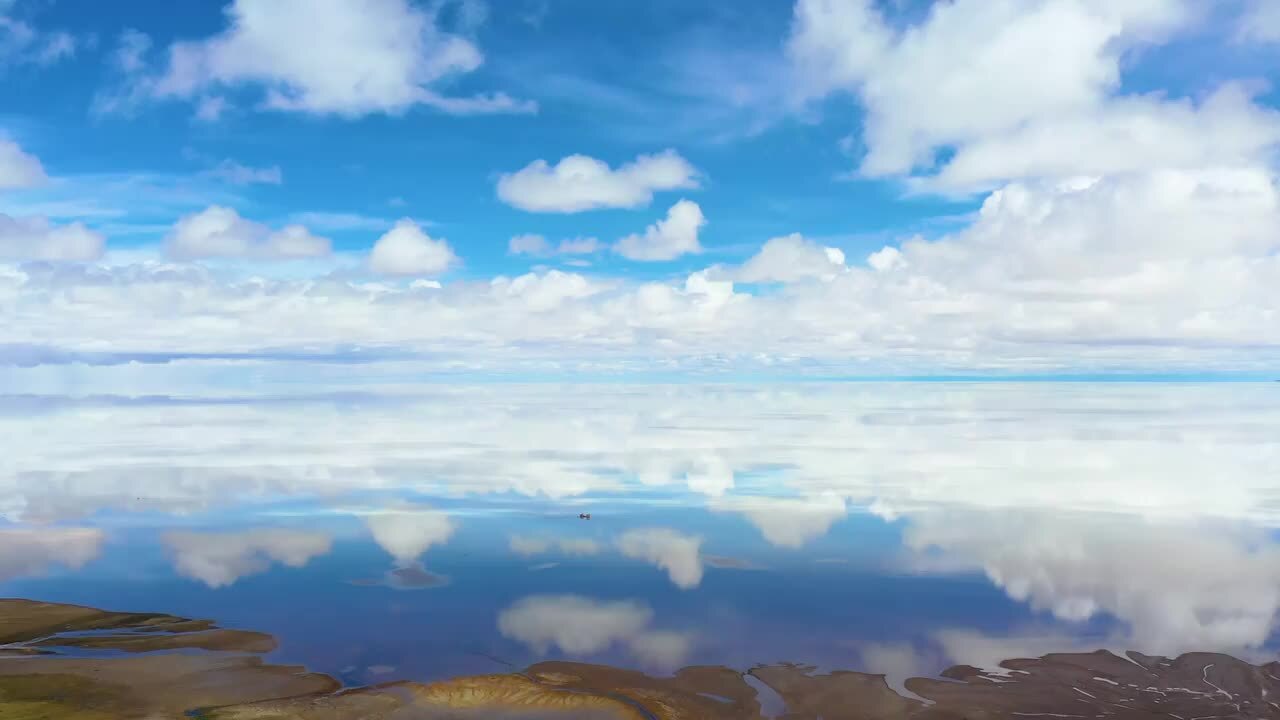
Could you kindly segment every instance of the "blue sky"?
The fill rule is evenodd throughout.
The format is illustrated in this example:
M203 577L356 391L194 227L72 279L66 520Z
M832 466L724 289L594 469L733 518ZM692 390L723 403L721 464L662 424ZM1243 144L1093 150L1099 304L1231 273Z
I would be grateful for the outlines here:
M506 255L508 239L517 234L622 236L657 218L662 205L684 195L697 200L710 219L703 244L723 260L742 260L768 238L800 230L865 255L896 234L931 227L933 218L975 210L975 199L905 198L892 183L841 181L853 164L839 142L856 129L856 116L825 123L799 118L761 119L678 86L693 81L654 57L638 68L633 58L656 52L734 52L737 40L754 44L762 54L783 44L791 10L785 3L764 3L729 13L715 4L660 3L644 8L577 2L515 2L491 9L475 37L486 49L486 65L458 85L483 89L501 88L538 103L538 113L459 117L422 109L349 118L254 112L255 91L242 92L245 107L214 123L194 121L188 103L165 103L125 114L94 114L89 107L114 77L108 66L114 38L129 28L151 35L156 46L212 35L227 25L219 2L196 3L181 13L157 13L152 2L129 2L111 7L67 1L32 6L33 21L95 37L92 47L40 72L13 68L4 79L24 97L19 107L7 107L9 127L55 176L80 180L83 194L124 181L155 183L159 204L122 196L140 206L98 208L128 212L132 224L155 227L120 229L111 236L119 248L158 242L172 223L174 211L199 210L212 201L223 202L258 220L285 222L304 213L360 216L367 226L345 229L337 218L322 228L340 249L367 249L382 227L402 216L420 218L466 254L465 274L521 273L533 263ZM667 148L675 148L703 173L705 188L658 197L650 208L599 211L571 216L534 216L503 204L493 191L496 176L534 161L584 153L614 165ZM279 169L279 180L238 186L198 176L227 161L250 169ZM30 194L34 202L71 193L48 188ZM642 266L617 270L663 275L674 268ZM695 270L706 262L686 260L673 269ZM175 186L190 189L185 199L168 198ZM447 5L442 26L459 7Z
M12 321L5 347L78 352L301 355L352 347L456 356L480 368L537 358L560 368L607 360L661 368L708 359L750 366L816 359L874 373L1099 371L1254 372L1271 367L1280 338L1276 250L1280 245L1275 164L1280 128L1275 80L1280 14L1270 2L1155 0L1116 7L1091 0L1036 0L1032 2L809 0L738 3L657 2L638 5L560 0L382 0L274 3L252 0L187 3L179 13L147 1L9 0L0 4L0 262L11 269L0 309Z

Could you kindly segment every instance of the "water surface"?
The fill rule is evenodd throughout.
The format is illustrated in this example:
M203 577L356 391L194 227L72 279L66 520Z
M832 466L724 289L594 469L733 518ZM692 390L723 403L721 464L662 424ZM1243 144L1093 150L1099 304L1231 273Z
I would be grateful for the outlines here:
M351 685L505 672L545 660L587 661L663 675L689 665L753 666L782 662L886 674L892 686L960 664L995 670L1002 660L1104 648L1164 655L1212 650L1259 662L1275 656L1275 613L1280 604L1280 384L1193 384L907 383L769 386L491 386L334 395L225 398L10 396L0 401L0 595L216 619L221 626L268 632L280 641L270 659L301 664Z

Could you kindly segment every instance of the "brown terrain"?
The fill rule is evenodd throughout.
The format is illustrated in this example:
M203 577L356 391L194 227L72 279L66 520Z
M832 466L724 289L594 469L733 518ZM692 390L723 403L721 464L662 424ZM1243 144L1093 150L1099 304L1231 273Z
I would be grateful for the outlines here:
M926 702L893 692L881 675L852 672L819 673L800 665L764 665L744 672L724 667L687 667L668 677L655 677L631 670L573 662L541 662L517 673L460 677L432 683L398 682L343 690L335 679L299 667L265 664L258 654L274 649L274 639L260 633L218 628L211 622L151 613L122 613L22 600L0 600L0 720L94 720L112 718L296 719L300 720L494 718L502 720L749 720L766 718L748 676L772 689L786 705L777 720L897 719L964 720L1047 718L1171 718L1179 720L1218 718L1280 718L1280 664L1253 665L1222 654L1191 653L1172 659L1131 653L1121 656L1104 651L1007 660L1000 674L957 665L938 678L912 678L905 687ZM74 655L81 648L112 649L129 655L87 658Z

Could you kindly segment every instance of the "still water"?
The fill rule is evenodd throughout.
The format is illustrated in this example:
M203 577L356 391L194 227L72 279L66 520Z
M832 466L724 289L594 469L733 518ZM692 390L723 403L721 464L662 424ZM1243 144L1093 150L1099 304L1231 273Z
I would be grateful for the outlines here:
M264 631L279 640L268 661L302 665L352 686L511 671L544 660L584 661L663 676L693 664L743 669L779 662L884 674L891 688L959 664L994 670L1006 659L1106 649L1170 656L1190 651L1224 652L1254 663L1273 659L1280 588L1280 384L866 383L753 386L504 385L420 388L411 392L225 398L8 396L0 404L0 596L216 619L220 626Z

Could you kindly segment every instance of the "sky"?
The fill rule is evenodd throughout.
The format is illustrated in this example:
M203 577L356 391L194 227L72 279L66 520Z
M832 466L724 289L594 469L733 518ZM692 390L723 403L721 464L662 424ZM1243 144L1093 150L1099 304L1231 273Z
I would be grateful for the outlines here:
M144 0L0 0L0 364L20 378L93 374L109 386L122 364L201 374L282 366L303 376L338 364L529 376L536 373L811 374L1087 373L1268 374L1280 352L1280 191L1276 177L1280 129L1280 3L1273 0L882 0L602 3L579 0L204 0L172 6Z

